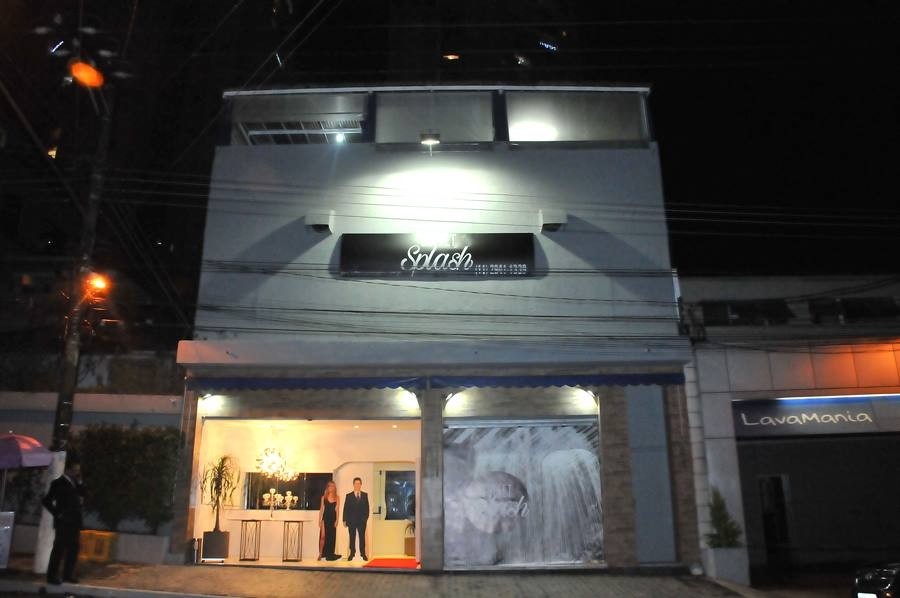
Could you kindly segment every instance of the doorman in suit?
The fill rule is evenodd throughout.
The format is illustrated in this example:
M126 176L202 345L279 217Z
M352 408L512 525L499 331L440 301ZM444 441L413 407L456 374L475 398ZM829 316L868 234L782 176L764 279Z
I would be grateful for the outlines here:
M368 496L366 492L361 491L362 483L361 478L357 477L353 480L354 491L347 494L345 498L342 517L344 524L349 529L349 555L348 560L352 560L356 554L355 545L355 536L359 537L359 551L363 560L368 561L366 550L365 537L367 521L370 510Z
M47 583L60 585L59 570L60 561L63 561L63 580L72 583L77 583L74 572L79 550L79 538L82 527L82 502L84 494L79 463L70 460L66 465L63 475L52 482L42 504L53 517L55 535L47 570Z

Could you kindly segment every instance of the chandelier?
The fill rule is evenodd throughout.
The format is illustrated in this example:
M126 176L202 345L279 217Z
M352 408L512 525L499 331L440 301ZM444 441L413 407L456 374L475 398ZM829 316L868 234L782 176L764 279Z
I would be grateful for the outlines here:
M259 471L267 477L274 478L284 481L289 481L297 477L297 473L287 469L285 459L277 449L271 448L265 448L261 456L257 458L257 466Z

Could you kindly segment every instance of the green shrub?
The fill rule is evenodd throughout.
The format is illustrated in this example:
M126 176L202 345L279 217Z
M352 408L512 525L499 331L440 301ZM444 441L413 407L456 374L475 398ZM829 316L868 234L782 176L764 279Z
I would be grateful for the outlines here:
M711 487L711 500L709 504L712 532L705 535L707 543L710 548L731 548L740 546L740 538L742 534L742 529L729 512L723 496L716 487Z
M143 520L152 533L156 533L159 526L172 519L172 500L181 434L174 428L141 428L101 424L90 426L76 435L72 442L72 448L80 457L83 478L86 488L85 509L94 512L109 530L116 531L122 520L130 518Z

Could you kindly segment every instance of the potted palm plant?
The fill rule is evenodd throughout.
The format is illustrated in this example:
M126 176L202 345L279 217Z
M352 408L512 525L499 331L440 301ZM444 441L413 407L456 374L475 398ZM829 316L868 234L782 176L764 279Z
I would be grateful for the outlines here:
M225 502L229 502L238 484L239 472L236 460L229 455L224 455L209 464L203 472L200 483L202 500L212 508L215 516L214 530L203 533L202 554L202 559L226 559L228 555L229 532L220 530L220 512Z

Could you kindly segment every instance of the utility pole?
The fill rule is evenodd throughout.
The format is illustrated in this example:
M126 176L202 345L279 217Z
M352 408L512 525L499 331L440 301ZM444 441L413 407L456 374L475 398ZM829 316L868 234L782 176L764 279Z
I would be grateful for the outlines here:
M103 108L100 114L100 127L89 186L87 201L82 212L82 227L78 258L76 263L64 338L64 350L59 379L59 385L51 448L53 452L53 460L48 470L45 488L49 487L49 482L61 475L65 465L74 409L74 397L77 385L80 356L81 324L90 297L86 286L91 270L92 259L96 238L96 227L105 179L114 105L114 89L108 85L108 94L104 99L102 88L98 88ZM48 511L43 509L41 516L32 571L41 574L46 574L54 535L52 520Z
M76 389L80 356L81 324L85 312L87 296L85 284L91 271L92 257L96 239L96 226L104 183L110 136L114 96L110 87L110 92L106 100L106 108L102 113L97 147L91 176L87 203L84 210L81 236L68 317L66 323L63 360L60 372L59 387L53 432L51 450L55 452L66 452L73 415L74 394Z

